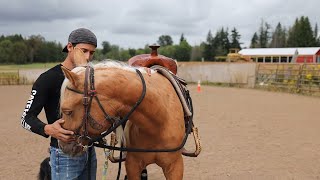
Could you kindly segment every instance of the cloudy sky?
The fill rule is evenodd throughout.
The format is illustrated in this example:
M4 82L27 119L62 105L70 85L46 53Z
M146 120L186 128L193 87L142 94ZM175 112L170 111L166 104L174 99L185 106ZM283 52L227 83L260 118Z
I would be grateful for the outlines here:
M0 35L22 34L25 38L31 35L42 35L46 40L60 42L64 45L67 41L68 36L72 30L81 27L85 27L90 29L97 35L99 47L102 41L108 41L112 44L116 44L124 48L140 48L147 44L154 44L160 35L170 35L173 39L174 43L177 43L182 33L187 40L192 45L198 45L205 40L208 32L210 29L214 35L216 31L222 27L227 27L231 29L235 26L241 35L241 41L245 44L242 46L248 46L251 38L254 32L258 31L262 19L270 24L274 28L278 22L287 27L293 24L297 17L308 16L313 28L316 23L320 26L320 0L211 0L110 0L0 0Z

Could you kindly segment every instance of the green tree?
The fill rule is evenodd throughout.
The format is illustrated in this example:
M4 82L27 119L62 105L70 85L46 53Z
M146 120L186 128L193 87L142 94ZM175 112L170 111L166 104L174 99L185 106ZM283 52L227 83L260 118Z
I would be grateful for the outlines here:
M230 48L230 44L229 37L228 29L226 30L223 29L225 28L221 28L216 34L213 41L213 47L215 51L215 55L218 56L223 56L227 55L228 52Z
M314 33L315 42L316 40L315 46L320 46L320 38L318 32L318 26L316 23Z
M107 41L103 41L102 44L102 54L106 54L111 51L111 44Z
M28 48L26 44L24 43L26 42L20 41L22 42L17 42L13 43L12 48L12 53L11 55L12 63L19 64L26 64L28 60Z
M45 42L45 38L40 35L31 35L27 41L26 39L26 43L28 48L29 53L28 55L30 64L31 63L35 61L35 55L39 49L44 43Z
M107 58L110 59L116 60L120 60L120 49L118 45L111 45L111 49L107 54Z
M282 48L286 46L286 32L285 27L284 29L279 21L278 25L277 25L275 30L272 35L270 46L272 48Z
M295 21L294 25L289 29L288 42L288 47L309 47L316 46L317 42L308 17L301 16L299 20L298 17Z
M215 52L213 43L214 39L212 35L211 31L210 29L207 35L206 42L204 42L204 46L203 57L205 60L211 61L213 60L215 56Z
M299 38L299 43L300 47L311 47L316 45L316 39L315 39L313 30L308 17L306 17L302 16L300 20L301 24L301 36ZM303 34L303 39L302 37Z
M166 35L161 35L158 40L157 42L160 46L164 46L173 45L173 41L171 37L172 36Z
M168 46L160 47L158 50L158 54L171 58L175 58L176 46L172 45Z
M13 43L11 41L6 39L7 40L2 40L0 43L0 62L3 63L13 63L12 60L11 56L12 54L12 49Z
M106 55L102 53L102 49L97 48L94 54L93 59L93 60L98 61L100 61L106 59Z
M6 39L11 41L12 43L24 41L24 40L21 34L16 34L14 35L10 35L5 38Z
M128 52L131 58L132 57L136 55L136 50L134 49L129 48L128 51Z
M289 29L288 34L287 47L298 47L298 34L300 30L298 29L300 29L299 25L300 27L300 22L298 18L296 18L294 25L290 28Z
M188 43L186 40L183 40L180 44L176 46L176 49L174 58L178 60L179 61L190 61L191 54L191 50L192 48Z
M318 25L316 23L314 30L314 38L317 39L318 37Z
M184 34L182 32L179 43L183 42L183 41L187 39L184 38Z
M191 61L200 61L202 60L202 56L204 49L204 43L201 44L203 45L196 45L192 47L191 54Z
M1 35L0 38L0 42L4 40L5 40L5 36L3 35Z
M122 61L129 61L127 60L131 57L129 53L129 50L125 50L121 48L120 51L119 56L119 60Z
M262 19L261 25L259 29L258 43L260 48L264 48L268 47L268 45L270 37L270 31L269 31L271 27L266 21L265 23Z
M236 48L241 49L240 42L240 38L241 36L235 27L234 28L231 32L231 39L230 48Z
M251 48L258 48L259 47L258 40L258 36L256 32L255 32L251 40L250 47Z
M57 62L62 60L64 55L62 51L61 52L62 46L56 43L57 42L53 42L47 41L49 42L44 42L39 49L35 54L35 62Z
M143 47L145 48L138 48L136 51L136 55L145 54L150 54L151 53L151 49L150 49L148 44L147 44Z

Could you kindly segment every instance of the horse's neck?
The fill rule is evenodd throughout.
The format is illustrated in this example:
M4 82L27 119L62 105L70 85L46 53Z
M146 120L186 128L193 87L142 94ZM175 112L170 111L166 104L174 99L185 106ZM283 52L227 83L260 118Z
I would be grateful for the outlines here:
M116 102L118 108L123 111L121 113L125 112L129 109L134 106L134 104L138 101L142 94L143 89L141 80L135 72L125 71L127 70L115 69L110 69L112 70L107 70L101 73L106 73L104 74L98 74L97 73L96 78L100 78L102 79L97 79L99 82L98 86L99 90L99 94L102 94L109 99L111 99Z
M99 83L103 89L99 91L102 91L107 96L114 101L116 101L118 112L123 118L133 107L137 102L141 96L143 92L143 88L142 81L136 73L123 70L116 70L109 71L107 77L103 77L103 83ZM134 124L141 124L142 121L145 121L144 119L154 116L154 122L151 123L156 123L158 117L160 118L162 115L156 113L159 112L159 108L164 108L163 101L159 101L159 99L164 97L158 96L160 95L156 93L162 92L163 90L152 87L152 84L150 84L150 79L148 80L149 77L145 77L146 89L146 93L144 98L141 103L133 113L130 117L130 121L134 122ZM145 122L143 122L143 125L146 125ZM151 75L155 77L155 74Z
M137 125L141 125L149 127L164 126L175 118L179 117L183 117L183 114L180 102L170 82L162 76L156 73L150 76L146 75L144 77L146 84L146 93L144 98L139 106L130 117L130 121ZM101 82L102 92L111 99L117 102L116 109L118 109L118 114L124 117L134 106L141 96L143 90L142 81L136 73L118 69L113 69L109 71L106 70L107 75L101 76Z

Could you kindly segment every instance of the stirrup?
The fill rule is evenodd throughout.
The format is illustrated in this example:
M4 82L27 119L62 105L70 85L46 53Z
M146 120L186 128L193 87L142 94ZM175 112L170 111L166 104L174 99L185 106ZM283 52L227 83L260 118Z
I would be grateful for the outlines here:
M122 162L126 160L126 153L125 151L121 160L120 157L115 157L114 154L114 150L110 150L110 153L108 157L111 162L113 163L117 163L121 161ZM113 133L111 135L110 145L113 147L114 147L118 144L118 140L116 139L116 135L117 134Z
M191 152L187 150L183 147L182 149L182 153L184 156L193 157L197 157L200 153L202 149L200 142L200 140L198 132L198 128L196 127L192 127L192 131L193 135L196 148L194 152Z

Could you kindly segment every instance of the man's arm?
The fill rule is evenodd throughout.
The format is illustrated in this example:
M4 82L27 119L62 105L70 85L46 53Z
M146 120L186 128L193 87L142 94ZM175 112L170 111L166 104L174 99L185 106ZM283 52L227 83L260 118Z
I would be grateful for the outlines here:
M38 116L45 105L48 99L49 95L49 90L50 88L48 82L50 82L50 76L49 78L43 75L41 75L33 85L29 100L27 102L21 118L21 124L23 128L30 131L45 137L51 136L62 141L67 142L74 140L70 135L75 134L71 131L66 130L61 127L65 120L60 119L56 121L52 124L46 124L38 118Z
M23 128L27 130L35 133L45 137L49 137L44 131L44 127L46 124L39 119L38 118L39 113L40 113L43 108L46 101L47 101L48 95L48 90L45 86L44 82L44 78L41 75L34 84L32 88L31 93L21 117L21 124Z

